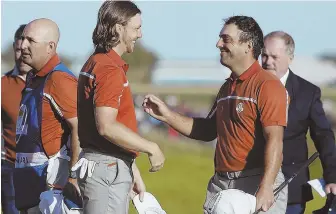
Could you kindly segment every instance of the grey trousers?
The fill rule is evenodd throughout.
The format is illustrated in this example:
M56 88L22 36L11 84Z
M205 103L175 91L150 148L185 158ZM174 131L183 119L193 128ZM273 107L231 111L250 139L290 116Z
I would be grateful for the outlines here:
M210 179L208 184L206 198L203 208L205 214L209 214L207 210L209 210L210 199L221 190L232 189L238 189L250 194L255 195L258 189L258 187L262 178L262 175L258 175L241 178L235 179L229 179L226 177L221 176L217 173ZM287 186L275 197L276 200L273 204L271 208L266 212L260 212L258 213L273 214L284 214L286 213L288 190ZM285 179L283 174L281 171L277 174L273 188L277 188Z
M105 214L109 213L122 214L127 214L129 207L129 194L131 190L133 180L132 167L133 161L129 162L118 158L98 153L87 152L83 151L84 153L83 157L91 161L95 161L96 163L92 176L93 177L87 177L87 173L83 179L78 178L78 182L83 199L83 214Z

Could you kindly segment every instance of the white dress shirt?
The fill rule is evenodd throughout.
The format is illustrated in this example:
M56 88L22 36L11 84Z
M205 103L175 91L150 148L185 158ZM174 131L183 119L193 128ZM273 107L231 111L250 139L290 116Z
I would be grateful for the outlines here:
M282 76L280 80L285 87L286 83L286 82L288 78L289 74L289 68L283 77Z

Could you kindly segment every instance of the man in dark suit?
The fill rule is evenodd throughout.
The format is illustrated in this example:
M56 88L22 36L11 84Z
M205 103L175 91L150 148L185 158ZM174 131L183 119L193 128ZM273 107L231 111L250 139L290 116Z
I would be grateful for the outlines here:
M324 111L321 100L321 92L320 88L293 73L289 68L289 66L293 59L295 46L294 41L290 35L281 31L274 31L265 36L264 41L264 49L262 55L262 62L263 68L274 73L279 78L286 88L290 98L290 103L288 111L288 123L284 133L283 162L282 171L287 178L294 174L308 158L308 147L306 137L308 130L316 148L320 154L323 170L323 176L327 184L325 189L326 193L336 194L336 158L335 137ZM288 197L288 202L286 214L299 214L304 213L306 202L313 199L312 191L307 182L310 178L308 168L302 172L289 184Z

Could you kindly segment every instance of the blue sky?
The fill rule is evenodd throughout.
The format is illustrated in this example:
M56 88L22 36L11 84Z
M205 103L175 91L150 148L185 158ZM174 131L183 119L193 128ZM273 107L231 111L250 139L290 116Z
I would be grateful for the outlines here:
M141 41L147 48L156 53L162 59L213 59L219 56L215 45L217 41L219 32L223 23L222 19L232 15L246 15L254 17L259 23L265 34L274 30L284 30L291 34L296 42L296 54L303 56L315 56L323 52L336 52L336 43L335 39L336 31L335 25L336 15L335 11L336 2L294 2L290 1L274 2L246 2L238 1L234 2L224 1L188 1L184 2L170 1L135 1L142 11L143 23L143 37ZM58 24L61 31L61 37L59 45L59 52L75 58L82 58L87 56L93 48L91 37L96 23L97 13L102 1L15 1L1 1L1 43L2 49L12 41L14 32L19 25L35 19L44 17L52 19Z

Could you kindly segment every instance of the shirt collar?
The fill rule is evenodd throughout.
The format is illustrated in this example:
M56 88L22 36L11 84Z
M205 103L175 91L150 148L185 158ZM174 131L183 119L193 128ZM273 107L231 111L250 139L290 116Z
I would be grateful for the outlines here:
M118 66L122 67L125 73L128 71L129 66L113 49L112 49L107 53L107 57L108 55L117 65Z
M19 70L16 65L15 67L14 65L13 73L12 71L11 76L18 76L19 74Z
M280 80L285 87L289 74L289 69L287 69L287 71L284 76L280 78Z
M49 72L51 72L54 67L60 63L60 59L58 55L56 54L36 73L37 76L42 77L46 76Z
M14 66L13 71L14 72L11 72L10 76L17 77L21 78L24 82L25 81L24 77L21 76L18 68L16 67L18 66Z
M226 80L230 80L232 81L236 79L242 81L243 81L254 75L255 73L261 70L261 69L260 65L258 61L255 61L246 71L241 74L238 78L232 73L231 74L229 78Z

